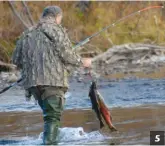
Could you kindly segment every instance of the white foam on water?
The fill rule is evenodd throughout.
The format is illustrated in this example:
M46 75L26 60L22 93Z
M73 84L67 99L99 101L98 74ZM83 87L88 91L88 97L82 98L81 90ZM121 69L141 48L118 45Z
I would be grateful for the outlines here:
M82 127L74 128L69 127L65 127L63 128L59 128L59 134L57 138L58 144L59 145L63 145L67 144L71 145L76 144L85 144L89 143L91 144L95 143L95 144L100 142L106 139L107 139L107 137L103 135L98 131L89 132L89 133L84 132L83 128ZM16 144L19 145L37 145L42 144L43 132L42 132L37 139L32 137L25 137L19 140L22 140Z
M102 135L99 131L95 131L88 133L84 132L84 131L82 127L74 128L67 127L63 128L60 128L59 130L59 134L57 140L58 138L59 144L73 144L73 143L75 144L79 144L97 141L97 142L100 141L105 140L106 137Z
M65 98L70 98L72 96L71 92L66 92L65 94Z

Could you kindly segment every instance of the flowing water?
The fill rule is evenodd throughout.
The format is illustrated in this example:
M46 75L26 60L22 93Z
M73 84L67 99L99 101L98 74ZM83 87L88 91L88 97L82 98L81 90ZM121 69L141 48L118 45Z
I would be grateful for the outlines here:
M106 103L109 107L112 114L114 124L119 131L111 133L106 127L99 131L99 123L94 112L91 109L91 104L88 95L90 80L87 79L82 82L78 82L74 78L70 82L70 88L66 95L66 103L61 122L63 126L59 129L60 133L58 137L59 144L112 144L149 144L149 135L151 130L165 130L165 118L164 114L165 94L165 79L137 79L129 78L131 79L111 80L104 80L100 79L98 82L98 89L103 96ZM34 100L27 102L25 101L24 92L20 87L15 87L0 95L1 102L0 103L0 114L1 118L0 123L0 144L14 144L12 145L32 144L37 145L42 143L42 139L43 123L41 111L38 105L35 105Z

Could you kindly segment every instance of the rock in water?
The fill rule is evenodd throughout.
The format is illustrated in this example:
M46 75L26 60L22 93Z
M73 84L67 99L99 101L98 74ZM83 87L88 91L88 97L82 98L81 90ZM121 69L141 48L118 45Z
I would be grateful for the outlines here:
M18 78L13 72L11 75L11 76L8 77L8 82L11 83L15 82L19 79Z

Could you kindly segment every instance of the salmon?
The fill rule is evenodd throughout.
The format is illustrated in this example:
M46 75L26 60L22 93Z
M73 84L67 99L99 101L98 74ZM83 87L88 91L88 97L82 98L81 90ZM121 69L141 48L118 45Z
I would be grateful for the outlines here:
M92 109L94 110L96 114L98 119L99 119L100 123L100 128L103 128L104 126L103 119L102 121L101 113L99 107L99 105L96 94L97 90L95 90L96 88L96 84L93 84L92 82L92 84L89 91L89 96L91 100L92 105Z
M100 128L103 128L104 127L104 123L102 119L104 119L105 122L108 126L111 131L117 131L117 129L113 126L112 121L112 117L110 112L107 106L104 101L103 97L101 95L98 91L97 88L96 83L97 82L93 81L90 87L89 94L89 96L91 100L92 105L92 109L95 111L100 122Z
M112 117L110 112L103 99L103 98L99 92L97 93L99 105L100 106L100 110L101 114L105 121L111 131L117 131L117 129L113 126L112 121Z

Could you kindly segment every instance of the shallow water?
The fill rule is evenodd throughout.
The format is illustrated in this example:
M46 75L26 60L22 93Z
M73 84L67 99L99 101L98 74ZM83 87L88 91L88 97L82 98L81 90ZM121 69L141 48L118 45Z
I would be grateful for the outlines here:
M118 130L118 132L112 132L106 127L100 130L99 127L99 123L96 117L94 112L88 109L82 110L83 109L71 110L65 110L62 116L61 120L62 128L61 126L59 137L58 136L59 144L63 145L68 144L72 145L77 144L113 144L111 143L120 144L149 144L149 139L150 131L157 130L157 131L161 130L165 130L165 111L164 105L150 105L146 106L141 106L133 108L115 108L111 109L112 116L114 125ZM13 144L20 145L24 144L28 145L30 144L34 145L38 145L42 143L42 139L43 123L42 116L41 112L1 112L0 114L1 118L0 123L0 144Z
M164 111L165 97L165 79L135 79L111 80L98 80L98 88L110 109L113 117L113 122L119 131L111 133L107 128L105 128L99 132L99 124L93 111L91 111L91 104L88 96L88 92L90 84L90 80L87 79L80 83L75 80L71 80L69 92L66 95L67 98L64 113L62 117L62 128L60 129L59 144L108 144L112 143L119 144L149 144L149 132L152 130L165 130L165 115ZM24 96L24 91L19 87L15 87L0 95L1 102L0 103L0 114L1 118L0 123L0 144L13 144L18 145L27 144L32 144L37 145L42 143L42 138L43 124L42 115L39 106L34 104L34 101L26 102Z

